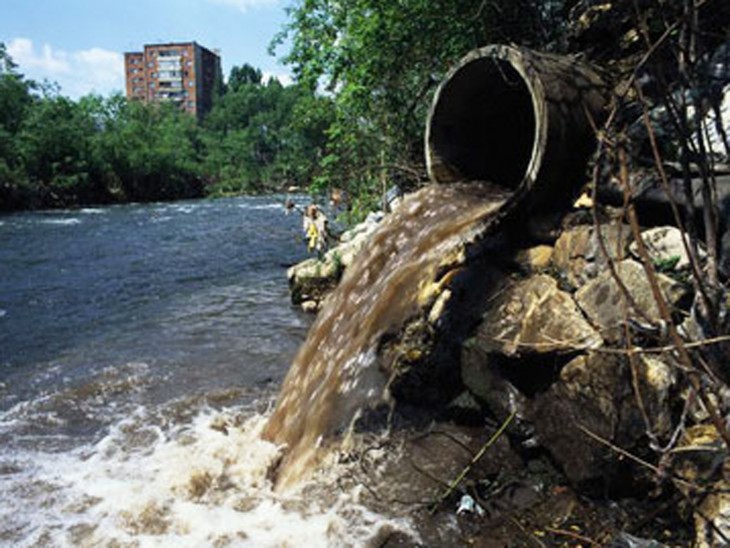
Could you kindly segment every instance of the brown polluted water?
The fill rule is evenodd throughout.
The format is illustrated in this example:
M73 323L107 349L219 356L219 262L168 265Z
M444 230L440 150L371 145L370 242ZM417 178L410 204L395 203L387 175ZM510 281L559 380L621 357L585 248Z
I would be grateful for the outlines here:
M328 298L297 355L285 379L276 407L263 432L264 438L284 447L283 457L276 471L277 487L289 486L304 478L317 464L327 448L342 437L360 410L388 400L388 373L378 359L379 345L385 335L394 334L426 304L428 289L437 277L446 257L462 249L464 244L476 239L499 213L512 195L512 191L484 182L428 186L409 196L381 225L347 271L337 288Z

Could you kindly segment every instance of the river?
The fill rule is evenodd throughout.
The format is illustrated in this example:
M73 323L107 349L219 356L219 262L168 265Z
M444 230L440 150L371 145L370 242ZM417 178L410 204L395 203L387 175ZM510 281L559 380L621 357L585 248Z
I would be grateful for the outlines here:
M310 546L357 544L385 520L359 506L354 495L330 490L320 477L320 489L284 494L272 492L266 473L278 450L258 437L297 347L303 342L310 320L290 304L284 268L305 257L298 215L285 216L282 197L239 198L0 215L0 492L0 546L97 546L120 545L163 546L300 546L304 537Z

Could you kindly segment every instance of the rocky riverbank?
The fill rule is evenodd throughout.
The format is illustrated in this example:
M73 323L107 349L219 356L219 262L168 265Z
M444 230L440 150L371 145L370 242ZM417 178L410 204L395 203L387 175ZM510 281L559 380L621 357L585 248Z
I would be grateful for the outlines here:
M643 251L615 208L593 204L586 196L548 231L542 226L537 239L514 226L504 235L445 259L439 278L423 289L422 307L400 332L384 341L379 352L391 375L391 406L363 414L350 458L387 470L379 479L359 477L358 481L371 482L371 504L382 508L384 500L427 500L444 515L433 518L421 505L424 523L448 519L458 506L460 529L464 537L483 542L520 534L525 542L643 545L630 543L641 536L672 544L714 545L730 532L730 498L725 492L725 447L709 416L729 395L706 382L700 395L679 354L667 338L667 325L654 290L659 291L683 340L691 347L701 329L695 313L689 260L676 227L645 227L642 231ZM343 244L330 250L321 261L313 259L289 269L293 300L315 311L379 223L375 216L343 237ZM374 433L384 426L390 427L389 451L373 453ZM468 464L502 424L504 430L475 463ZM706 360L727 354L727 342L716 342ZM453 489L444 487L463 469L469 472ZM641 258L644 252L655 273L649 278Z

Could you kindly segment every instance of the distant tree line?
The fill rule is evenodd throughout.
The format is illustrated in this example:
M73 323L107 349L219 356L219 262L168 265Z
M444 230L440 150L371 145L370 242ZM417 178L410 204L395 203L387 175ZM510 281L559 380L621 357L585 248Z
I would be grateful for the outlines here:
M325 131L332 119L331 99L319 97L302 85L284 86L274 79L264 82L260 71L248 65L233 68L228 82L215 102L213 109L201 124L171 104L145 104L116 95L107 98L91 95L73 101L59 94L56 86L47 83L39 84L23 77L0 42L0 211L136 201L166 200L217 195L274 191L290 185L307 185L317 174L320 159L325 155Z
M684 16L685 3L650 0L621 4L621 11L597 0L340 0L293 0L285 28L271 43L272 52L285 45L283 61L291 66L297 84L283 87L276 79L264 82L260 71L249 65L234 67L212 110L201 125L170 106L148 106L118 98L85 97L75 103L58 95L53 88L28 81L19 75L2 47L0 51L0 209L53 206L93 201L150 200L192 196L271 191L295 184L315 192L338 188L346 190L355 213L377 206L387 186L396 183L406 188L420 184L426 177L423 155L423 129L432 94L450 66L472 49L492 43L513 43L553 52L578 54L606 68L610 79L620 83L640 60L644 41L659 42L655 65L670 66L679 36L673 22ZM699 14L706 21L708 50L727 38L728 3L708 1ZM668 74L669 84L680 81L676 74Z

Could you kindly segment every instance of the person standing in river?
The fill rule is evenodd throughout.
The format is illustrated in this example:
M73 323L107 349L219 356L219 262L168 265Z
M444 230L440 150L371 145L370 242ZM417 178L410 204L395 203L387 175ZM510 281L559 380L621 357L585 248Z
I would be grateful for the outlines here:
M320 259L327 249L328 231L328 220L324 213L318 208L316 204L310 204L306 210L303 219L303 229L307 242L308 252L316 251Z

